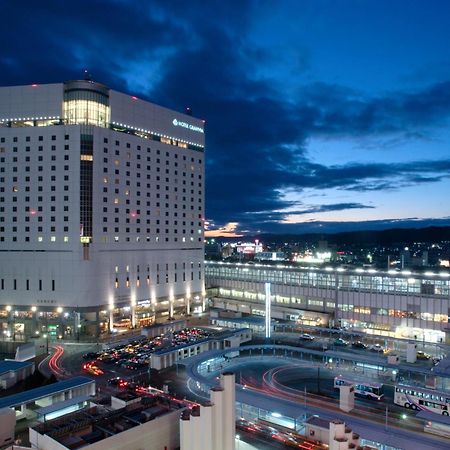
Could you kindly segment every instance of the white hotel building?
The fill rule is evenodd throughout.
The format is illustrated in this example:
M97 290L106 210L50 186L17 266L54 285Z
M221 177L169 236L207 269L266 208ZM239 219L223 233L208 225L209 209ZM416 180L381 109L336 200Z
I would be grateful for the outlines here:
M86 80L54 84L5 87L0 88L0 326L4 335L37 334L50 329L57 335L96 334L113 327L114 322L127 326L143 324L153 314L167 317L181 311L189 312L204 307L203 257L204 253L204 121L110 89L103 85Z

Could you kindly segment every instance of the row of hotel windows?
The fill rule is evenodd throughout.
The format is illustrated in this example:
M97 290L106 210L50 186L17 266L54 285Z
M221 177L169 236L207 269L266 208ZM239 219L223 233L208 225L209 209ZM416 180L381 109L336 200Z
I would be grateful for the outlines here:
M160 142L164 144L174 145L178 147L184 148L188 148L187 144L179 142L169 139L161 137ZM39 134L37 141L42 143L44 140L44 136ZM15 143L19 142L18 136L14 136L12 140ZM55 135L51 135L51 141L57 141L57 136ZM121 142L119 140L115 140L115 146L121 146ZM26 135L25 142L31 142L31 137ZM6 138L1 136L0 143L6 143ZM69 140L70 135L66 134L64 136L64 140ZM109 141L106 137L102 140L106 145ZM141 146L137 144L136 148L137 152L141 150ZM126 142L126 148L129 149L131 148L131 144ZM147 146L147 152L149 153L151 152L151 148ZM170 153L166 151L166 156L169 157ZM162 153L158 148L157 153L158 154ZM191 158L192 163L195 159ZM175 158L178 155L175 153ZM184 161L187 158L184 156Z
M101 242L103 243L114 242L118 243L119 242L152 242L152 241L157 243L162 242L178 242L178 237L172 237L174 238L167 237L161 238L157 236L152 239L150 236L146 236L145 239L139 236L132 238L128 236L124 238L120 238L119 236L110 237L108 236L101 236ZM193 237L182 237L179 241L184 243L189 242L194 242L195 238ZM36 239L37 242L47 242L43 236L38 236ZM56 236L50 236L49 242L57 242L58 240ZM69 237L65 235L62 239L62 242L67 243L69 242ZM11 242L20 242L20 240L15 236L11 237ZM23 240L26 242L31 242L31 238L29 236L25 236ZM4 236L0 236L0 242L4 242L8 240ZM204 240L200 237L197 242L201 242ZM83 236L79 238L83 241Z
M159 173L161 165L170 166L173 162L173 167L178 168L178 161L169 160L167 159L163 159L161 164L161 158L157 158L156 163L158 166L146 166L147 170L150 170L155 167ZM109 162L115 166L120 166L121 164L120 160L116 159L109 161L109 157L103 157L103 163L106 164ZM131 167L131 153L127 151L126 158L128 159L125 163L125 167ZM93 161L93 155L82 155L80 156L81 160ZM141 157L138 153L137 158L136 169L141 169ZM194 172L195 168L193 164L197 161L193 157L189 159L191 163L190 170ZM8 152L6 147L0 147L0 154L7 154ZM40 162L44 161L44 156L38 154L36 161ZM185 161L183 168L187 170L187 158L184 154L182 160ZM19 147L13 145L12 150L13 153L19 153ZM49 161L56 161L57 157L56 154L52 154L49 159ZM5 163L8 159L4 156L0 156L0 163ZM24 149L27 153L32 151L31 146L25 146ZM39 145L36 150L39 152L44 152L44 147ZM31 157L26 155L23 162L31 162ZM63 157L63 161L68 161L70 156L66 153ZM18 156L13 156L11 160L13 162L19 162ZM70 146L65 143L64 148L65 152L70 150ZM106 146L103 150L103 154L108 154L109 150ZM51 151L56 151L57 149L56 145L51 145ZM202 166L202 160L198 158L197 163ZM120 156L120 152L116 149L115 156ZM146 161L151 163L151 157L147 156ZM178 160L178 155L174 153L174 159ZM183 172L183 176L187 176L187 172ZM165 153L168 158L170 153ZM157 154L160 153L158 149Z
M161 142L165 144L169 144L173 145L171 139L161 138ZM42 143L44 140L44 136L39 134L37 141ZM14 136L11 140L15 143L19 142L18 136ZM31 142L31 136L25 136L25 142ZM51 141L57 141L57 136L55 135L51 135ZM115 140L115 146L121 146L121 142L119 140ZM6 143L6 138L1 136L0 143ZM64 140L69 140L71 135L66 134L64 136ZM109 139L105 137L103 140L103 143L108 144L109 143ZM126 148L129 149L131 148L131 144L126 142ZM136 150L140 151L142 146L136 145ZM147 152L149 153L151 152L151 148L147 146ZM169 157L170 153L166 151L166 156ZM157 153L158 154L162 153L158 148ZM188 146L184 146L181 148L185 148ZM192 157L192 163L194 160Z
M162 137L155 135L149 135L148 133L138 132L136 130L119 128L110 124L111 129L116 132L125 133L128 135L134 135L148 140L149 138L167 145L171 145L185 149L189 149L197 151L203 151L202 145L190 144L173 139ZM56 120L12 121L0 124L0 128L13 128L20 127L18 128L37 126L59 126L65 123L64 119L60 119ZM43 135L38 136L38 141L41 141L45 140ZM31 136L26 136L25 141L30 143L31 139ZM18 136L13 137L13 142L18 142ZM51 140L55 141L57 136L52 134ZM120 141L116 140L115 145L120 147ZM126 143L126 148L131 148L131 143ZM69 135L65 135L63 139L67 140L69 139ZM0 142L4 143L6 139L2 137ZM104 138L104 143L108 143L108 138ZM137 150L141 150L141 146L137 145ZM94 121L93 125L98 125L100 124ZM73 121L70 123L79 123ZM102 126L106 125L104 122Z
M29 172L31 171L31 167L30 166L20 167L20 171L25 170L25 172ZM17 165L9 169L13 171L11 172L17 172L19 171ZM57 170L57 165L53 165L49 167L51 171L55 171ZM44 172L44 166L38 166L37 169L38 172ZM69 167L68 165L64 165L63 170L65 171L69 171ZM0 167L0 172L3 173L5 172L5 167L1 166L3 167ZM46 166L45 170L49 169ZM58 168L59 171L61 169L59 168Z
M12 280L11 286L8 286L3 277L0 281L0 289L5 290L10 289L15 290L19 290L23 289L29 291L36 288L40 291L44 290L43 280L38 280L37 286L33 286L29 279L24 280L25 282L23 286L19 286L17 278ZM168 272L162 277L158 272L155 279L157 285L163 283L168 284L170 281ZM182 272L182 279L178 281L178 274L173 272L173 282L177 283L179 281L187 282L187 276L186 272ZM123 281L123 285L129 289L131 286L130 278L126 277ZM56 285L55 280L51 280L50 288L51 292L56 290ZM135 281L136 287L141 287L141 280L139 275ZM116 289L120 287L119 278L116 276L114 284ZM150 275L145 278L147 285L151 285ZM202 272L198 271L198 280L202 281ZM194 272L190 272L190 281L194 281Z
M38 162L42 162L44 161L44 157L40 155L36 158L37 163ZM31 157L29 156L24 157L24 162L31 162ZM65 153L63 160L65 161L69 161L69 155ZM56 155L51 155L51 157L48 161L56 161ZM6 162L6 158L2 156L1 158L0 156L0 163L4 163ZM19 162L18 157L14 156L12 159L12 162ZM39 148L39 151L41 151L41 148Z
M43 280L39 279L37 285L37 286L32 285L32 284L29 279L23 280L25 281L24 285L19 287L19 284L17 279L13 279L10 287L7 286L4 278L3 278L1 279L0 280L0 289L3 290L8 289L17 290L24 289L28 291L32 289L36 289L36 288L40 291L44 290L43 284ZM50 280L50 287L51 291L55 291L56 287L56 285L55 280Z
M163 283L167 284L171 282L170 277L168 272L161 276L159 273L157 273L155 279L156 284L158 285ZM188 277L186 272L182 272L182 276L180 280L178 277L178 273L174 272L176 273L172 273L173 283L182 282L186 282ZM132 284L128 275L122 282L126 288L130 288ZM121 287L121 283L116 276L114 284L115 288L117 289ZM141 287L141 279L138 275L135 282L135 287ZM145 279L146 284L149 286L153 283L149 275L147 275ZM189 277L190 281L194 281L194 273L192 270ZM202 271L198 271L198 280L201 281L202 279Z
M29 146L24 147L26 153L33 151L33 154L36 149ZM8 154L7 148L2 146L0 149L0 154ZM19 153L19 147L13 145L12 150L13 153ZM66 152L70 150L70 146L66 143L63 148ZM57 145L52 145L50 148L53 153L57 150ZM38 146L37 149L38 152L44 152L44 146ZM18 157L13 155L12 162L18 162ZM51 155L51 161L56 161L56 155ZM39 161L43 161L43 156L39 155L37 159ZM30 161L30 157L26 156L24 161ZM64 160L68 160L68 155L64 155ZM3 161L0 162L5 162L5 158L3 157Z
M25 142L29 142L31 141L31 137L30 136L26 136L25 138ZM1 137L0 140L1 143L5 143L6 142L6 138L5 137ZM44 136L40 135L39 137L38 135L38 141L42 141L44 140ZM56 135L51 135L51 140L54 141L58 138L57 137ZM64 134L64 140L69 140L69 136L70 137L67 133L65 136ZM13 142L18 142L18 137L16 136L14 137L13 138Z
M156 266L156 272L159 272L164 269L167 273L171 264L167 263L163 264L157 263ZM114 273L122 272L120 266L116 265L114 268ZM123 268L127 275L130 271L130 265L125 265ZM173 264L173 268L175 271L180 267L180 263L175 262ZM141 271L141 265L136 265L136 272L138 275ZM191 260L189 264L191 270L194 270L195 263ZM187 267L187 262L182 262L181 266L184 271ZM146 272L150 274L150 264L146 264ZM203 266L201 261L197 262L199 270Z

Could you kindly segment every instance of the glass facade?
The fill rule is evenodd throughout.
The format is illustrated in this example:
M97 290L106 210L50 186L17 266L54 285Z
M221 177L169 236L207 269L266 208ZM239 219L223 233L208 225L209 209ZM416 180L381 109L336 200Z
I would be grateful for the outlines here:
M83 243L90 243L93 232L92 220L93 208L92 204L93 188L93 134L81 134L80 163L80 238Z
M103 127L108 127L110 122L110 116L109 99L108 95L99 91L68 87L65 91L64 98L64 119L67 124L72 124L93 125Z

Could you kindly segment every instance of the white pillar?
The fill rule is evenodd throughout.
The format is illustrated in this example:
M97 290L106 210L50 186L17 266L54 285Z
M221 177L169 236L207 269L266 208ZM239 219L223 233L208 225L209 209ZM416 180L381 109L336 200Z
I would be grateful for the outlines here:
M265 283L265 337L270 339L271 335L271 284L269 283Z
M210 390L210 399L213 405L212 416L212 441L214 445L210 450L225 450L223 441L224 437L224 428L223 424L224 420L224 408L223 401L224 393L223 388L219 387L215 387Z
M191 412L191 416L190 420L192 429L192 449L200 449L204 448L202 444L203 444L203 428L202 419L200 413L200 407L194 407Z
M114 327L114 321L113 306L110 306L109 313L109 331L112 332Z
M235 426L236 422L235 403L235 375L231 372L224 372L221 376L220 383L221 381L221 386L224 390L224 411L223 424L224 428L223 433L223 439L224 445L223 450L235 450Z
M415 363L417 359L417 348L416 344L412 342L408 342L407 344L406 355L406 361L409 363Z
M354 385L341 385L340 387L339 385L340 395L340 403L339 405L340 409L346 412L349 412L354 409L354 400L355 394Z
M192 425L190 419L190 414L189 410L184 410L180 418L180 450L195 450L192 445Z
M135 328L136 326L136 309L135 311L136 305L132 303L131 306L131 320L132 328Z
M212 435L212 420L213 408L211 403L207 402L205 405L201 406L200 413L202 422L201 425L202 429L203 445L199 448L206 449L213 449L214 445Z

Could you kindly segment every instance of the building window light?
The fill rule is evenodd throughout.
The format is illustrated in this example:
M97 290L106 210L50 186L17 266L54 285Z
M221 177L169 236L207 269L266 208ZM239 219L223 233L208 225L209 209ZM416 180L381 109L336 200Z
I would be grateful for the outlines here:
M50 238L51 242L56 242L56 237L55 236L51 236L51 240Z
M93 161L93 155L87 155L83 154L81 155L80 156L80 160L83 161Z
M67 242L65 243L69 242L69 240L68 236L64 236L64 242Z
M38 242L43 242L43 237L39 236L38 238Z

